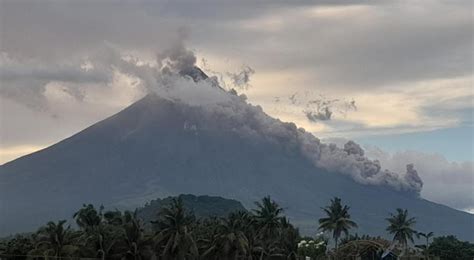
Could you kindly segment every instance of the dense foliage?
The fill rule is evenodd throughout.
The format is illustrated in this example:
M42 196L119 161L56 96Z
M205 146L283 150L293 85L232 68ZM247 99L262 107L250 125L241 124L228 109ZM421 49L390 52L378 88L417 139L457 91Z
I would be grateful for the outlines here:
M390 216L387 220L390 223L386 230L393 235L393 240L398 242L403 246L405 250L408 250L408 242L414 242L414 236L418 233L412 228L416 222L415 218L408 216L408 211L403 209L397 208L397 213Z
M256 203L256 208L253 212L241 211L234 212L225 217L196 218L194 214L185 208L182 197L174 198L156 214L156 218L151 224L152 229L145 229L142 220L133 212L110 211L104 212L103 208L96 209L93 205L85 205L74 214L74 218L79 230L71 229L64 220L56 222L50 222L32 235L20 235L4 241L0 250L0 254L7 258L21 259L20 255L26 255L42 257L82 257L108 259L150 259L155 256L159 259L242 259L296 259L297 247L300 237L298 230L282 215L283 209L268 197Z
M341 199L336 197L332 200L330 205L324 208L323 209L327 216L327 217L319 219L320 229L324 231L331 231L335 242L335 247L337 250L338 244L338 240L343 232L347 237L349 234L349 230L354 227L358 227L356 223L350 219L349 208L347 205L342 206Z
M349 230L358 226L350 218L349 207L342 204L340 198L334 198L328 207L323 208L327 216L319 220L319 229L323 231L314 237L301 237L298 231L283 214L283 209L268 196L256 203L253 211L239 210L230 213L225 216L197 217L185 204L181 196L167 199L166 205L161 205L154 218L146 227L136 211L104 211L103 207L97 208L90 204L85 205L72 216L78 229L71 228L65 220L49 222L34 233L18 235L0 240L0 259L32 259L45 258L54 259L70 257L105 259L127 259L140 260L155 259L162 260L215 259L304 259L308 256L312 259L345 259L346 255L357 256L361 259L371 259L381 256L387 249L398 255L402 250L412 255L440 256L442 260L459 259L472 259L474 255L474 244L457 240L455 236L438 237L429 243L433 233L420 233L412 229L416 219L409 217L406 210L397 209L397 214L392 214L388 221L387 231L395 237L392 242L379 237L350 235ZM421 251L414 248L406 250L415 235L426 240L425 245L416 245ZM327 234L331 235L335 243L334 248L329 248Z
M434 238L432 243L429 246L429 251L428 249L430 255L440 256L444 260L472 260L474 257L474 244L467 242L458 240L455 236L449 235L451 236L443 236Z

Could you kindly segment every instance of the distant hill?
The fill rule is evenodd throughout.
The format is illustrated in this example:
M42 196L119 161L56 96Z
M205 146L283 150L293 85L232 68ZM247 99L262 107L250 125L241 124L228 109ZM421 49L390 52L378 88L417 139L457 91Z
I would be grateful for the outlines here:
M169 205L172 199L178 197L182 199L185 209L194 214L198 218L205 218L213 216L220 217L226 217L229 213L239 211L247 211L239 201L224 198L216 196L206 196L208 195L197 196L188 194L184 194L176 197L169 197L162 199L156 199L146 203L144 207L137 208L137 215L146 223L157 219L157 214L163 206Z

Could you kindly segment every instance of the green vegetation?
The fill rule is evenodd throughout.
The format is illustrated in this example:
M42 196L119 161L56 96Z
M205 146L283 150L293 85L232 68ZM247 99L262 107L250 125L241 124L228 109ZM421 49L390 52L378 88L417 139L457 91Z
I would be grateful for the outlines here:
M394 236L393 240L401 244L406 252L408 251L408 241L414 242L413 236L418 233L412 228L416 222L415 218L408 218L408 211L398 208L396 214L391 214L391 218L386 218L390 225L387 227L387 231Z
M107 259L150 259L155 256L159 259L268 259L272 257L278 259L296 259L298 249L297 245L300 239L299 232L282 214L282 208L268 197L256 203L256 208L253 212L241 211L232 212L225 217L196 218L192 211L187 209L183 200L183 196L172 198L155 214L155 220L150 223L151 228L146 229L142 220L137 217L137 212L104 211L103 207L97 209L92 205L83 205L73 216L79 230L73 229L66 225L66 221L50 222L35 233L30 235L19 236L3 241L0 251L0 257L8 259L26 259L26 255L49 258L81 257Z
M454 236L443 236L434 238L432 243L430 245L428 250L430 255L440 256L444 260L472 260L474 257L474 244L468 242L464 242L459 240Z
M422 249L423 252L425 257L428 258L429 258L429 247L430 243L429 241L434 235L434 233L433 232L425 233L421 232L417 232L417 234L416 234L418 238L424 238L426 242L424 245L416 245L416 247Z
M97 208L90 204L84 205L73 216L77 229L71 228L65 220L49 222L35 233L18 235L0 240L0 259L53 259L75 257L79 258L144 260L151 259L175 260L202 259L216 260L221 259L303 259L307 257L318 259L380 259L381 254L389 250L395 255L405 254L429 257L438 255L442 259L471 259L474 255L474 244L457 240L454 236L438 237L429 243L433 233L421 233L414 230L415 219L410 217L406 210L399 209L387 219L388 223L387 231L394 236L392 242L379 237L352 235L348 231L358 226L350 217L348 206L342 204L341 199L335 198L323 209L327 216L319 220L319 229L323 231L314 237L301 237L298 231L283 214L283 209L268 196L256 203L253 211L240 210L240 203L235 204L239 210L231 212L224 216L197 217L194 213L198 208L190 209L189 201L196 201L196 196L186 195L167 199L165 204L160 199L160 208L156 209L154 218L146 225L138 213L142 208L135 211L104 211L103 207ZM426 240L425 244L410 248L408 242L413 242L415 235ZM208 197L203 199L211 204L203 206L208 213L214 202L222 203L223 200ZM334 247L329 247L327 234L334 238Z
M319 223L320 225L319 229L323 231L328 231L332 232L332 235L335 242L335 247L337 250L338 244L338 240L343 232L347 237L349 234L349 230L353 227L357 227L356 223L350 219L349 208L347 205L342 206L341 199L336 197L332 200L330 205L322 209L327 215L327 217L319 219Z

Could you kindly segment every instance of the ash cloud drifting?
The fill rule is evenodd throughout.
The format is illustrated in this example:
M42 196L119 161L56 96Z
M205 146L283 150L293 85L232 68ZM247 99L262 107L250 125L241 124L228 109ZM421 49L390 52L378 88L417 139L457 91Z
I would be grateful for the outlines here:
M103 66L100 68L88 69L84 66L84 62L77 60L64 64L47 65L41 62L34 60L27 60L19 61L9 56L5 53L0 54L0 95L9 98L33 108L38 109L44 108L47 104L44 99L44 94L47 84L53 82L66 82L74 84L105 83L110 81L112 77L110 69ZM80 88L66 87L62 90L77 99L81 100L84 96L83 92Z
M205 91L207 96L212 92L217 93L218 102L195 102L191 105L197 105L206 110L205 118L200 118L198 122L187 122L196 125L196 131L205 131L206 127L217 124L224 131L233 131L245 138L251 138L257 141L264 140L278 145L286 149L300 152L317 167L333 172L347 175L360 183L371 185L383 185L396 190L417 194L421 191L423 184L413 165L407 165L407 173L400 174L387 170L383 170L379 161L369 159L364 155L364 151L359 145L352 141L347 142L343 148L339 148L334 144L325 144L302 128L298 128L295 124L282 122L267 115L260 106L255 106L247 103L244 95L238 96L235 91L227 92L215 86L213 81L207 79L197 82L190 79L185 79L190 86L183 88L180 79L172 76L168 71L180 72L172 66L166 73L162 73L159 78L171 76L175 85L169 85L171 88L180 89L179 94L188 96L190 91L194 95L198 92ZM179 55L174 55L179 60L186 60L190 62L181 68L195 68L195 59L191 58L181 59ZM188 51L181 49L181 54L185 56L190 55ZM187 99L179 99L189 105ZM171 65L175 63L171 59Z
M245 138L253 138L273 143L287 149L299 152L317 167L333 172L348 175L357 182L370 185L383 185L398 190L415 194L419 194L423 184L416 171L412 166L407 167L407 174L400 174L382 169L379 161L367 159L359 145L350 141L342 149L333 144L325 144L302 128L298 128L295 124L282 122L267 115L260 106L255 106L247 103L245 95L237 95L237 91L227 91L220 87L216 77L209 77L196 66L196 58L193 52L185 48L184 44L181 42L170 49L158 54L156 63L145 63L131 56L125 57L113 48L109 47L102 51L96 56L89 58L90 68L85 76L98 74L103 76L92 78L108 79L115 70L138 80L140 85L146 93L153 93L161 97L206 110L205 118L199 118L200 122L188 122L197 126L196 131L205 130L205 126L217 124L224 131L233 131ZM248 84L250 76L254 72L250 67L242 73L236 74L235 80L240 84ZM329 105L337 101L328 102L323 101L311 103L318 105ZM289 100L295 103L299 102L295 95ZM330 118L329 109L326 117Z
M357 108L354 100L349 102L344 100L336 99L328 99L320 94L320 97L316 99L312 99L306 102L305 108L303 111L307 118L311 122L326 121L331 120L335 112L345 117L349 111L353 111L357 110Z
M345 117L349 111L357 111L357 108L355 100L348 101L343 99L330 99L320 94L316 96L312 93L306 91L303 95L297 92L282 100L288 100L288 105L292 106L301 107L301 106L305 108L302 111L308 121L315 123L322 121L328 121L333 119L334 115L337 115ZM280 103L283 97L275 97L274 102L276 103Z
M472 211L474 208L474 192L472 187L474 186L474 165L472 161L458 162L450 161L440 154L429 153L416 151L399 151L394 153L390 153L373 146L366 146L365 153L368 157L379 160L384 167L396 172L401 172L405 170L413 174L407 174L405 179L410 179L414 176L413 169L408 169L407 164L413 163L419 171L419 174L425 184L421 193L422 197L432 201L453 207L460 210L468 210Z
M241 89L247 89L250 85L250 78L255 72L255 70L249 66L245 65L244 67L243 65L241 71L235 73L229 72L227 72L227 74L231 79L234 86Z
M150 62L145 62L134 56L120 51L113 46L106 44L97 51L84 58L77 58L66 63L48 64L39 60L17 60L5 55L0 56L0 96L13 100L35 110L47 111L49 107L48 99L46 95L47 85L53 83L60 83L62 92L79 102L86 98L91 87L100 88L110 87L113 82L114 77L117 73L125 75L137 82L137 87L144 93L156 93L164 97L172 99L185 99L189 102L199 104L199 102L211 103L225 100L223 93L211 91L208 89L217 86L217 78L210 78L195 65L196 58L193 52L185 48L180 39L173 47L157 54L157 60ZM192 79L196 82L188 82L188 78ZM194 88L199 85L198 91Z
M227 71L223 73L212 69L206 59L202 57L200 66L204 71L210 75L212 75L222 88L229 90L233 89L232 88L240 90L247 90L251 85L250 81L252 76L256 71L252 67L243 64L237 71Z

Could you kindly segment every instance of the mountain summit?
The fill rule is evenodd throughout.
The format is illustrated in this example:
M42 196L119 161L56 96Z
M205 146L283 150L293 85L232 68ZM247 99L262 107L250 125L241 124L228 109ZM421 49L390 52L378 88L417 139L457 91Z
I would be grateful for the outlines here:
M0 234L32 230L50 219L70 219L74 211L84 203L102 204L107 207L134 208L152 199L185 193L189 194L222 196L242 201L247 208L252 208L253 202L268 194L284 207L288 216L307 234L315 232L318 218L322 216L321 208L334 196L341 197L345 203L350 204L353 218L359 225L358 233L383 234L386 226L385 219L396 208L407 208L418 220L416 229L434 231L437 235L454 234L462 239L474 240L473 230L474 216L448 207L430 202L418 196L422 183L412 166L404 176L381 169L378 162L367 159L358 145L352 142L341 148L331 145L321 144L318 139L291 123L284 123L265 114L260 107L247 104L244 97L215 88L221 98L214 103L188 104L185 99L167 98L151 93L118 113L52 146L0 166ZM191 78L196 83L209 78L197 67L197 69L180 73Z

